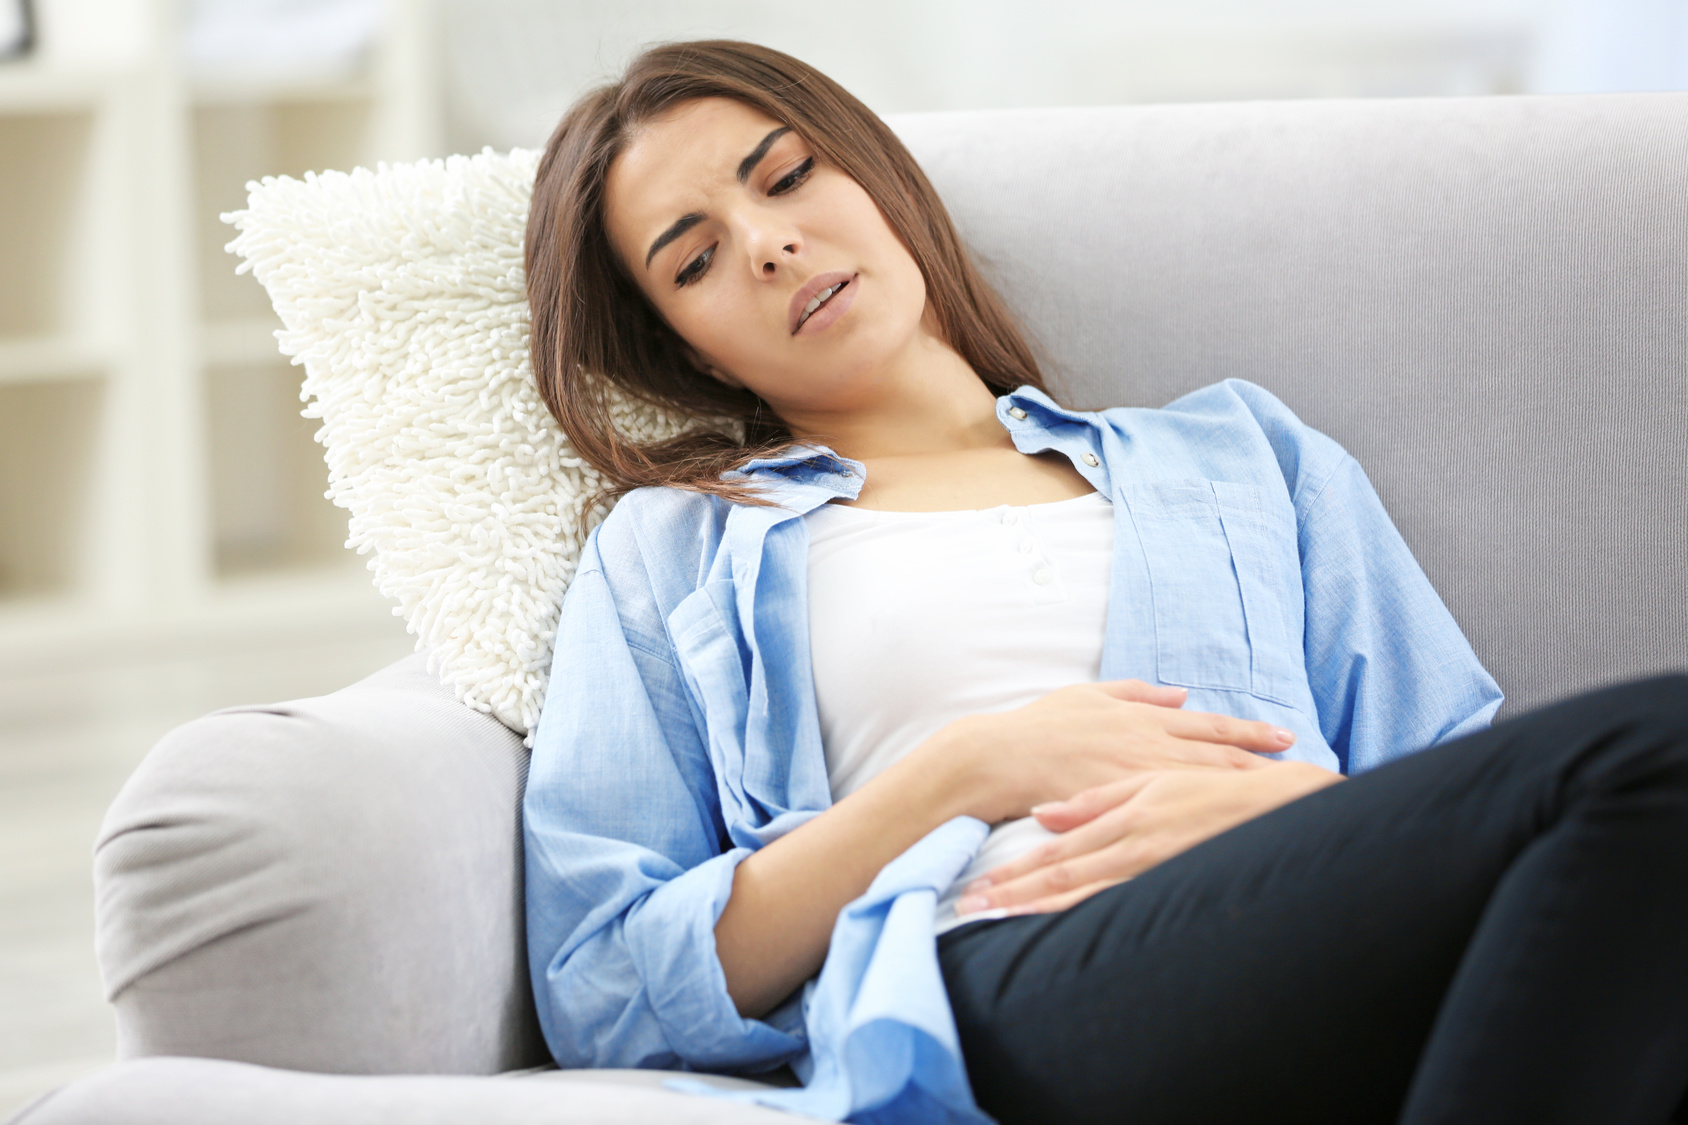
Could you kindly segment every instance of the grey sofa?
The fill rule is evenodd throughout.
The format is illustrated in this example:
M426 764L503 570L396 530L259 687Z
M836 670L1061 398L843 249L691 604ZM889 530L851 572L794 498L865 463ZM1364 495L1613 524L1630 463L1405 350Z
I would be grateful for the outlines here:
M1230 375L1262 383L1358 456L1426 570L1509 697L1506 714L1584 687L1688 663L1688 94L1625 96L1280 103L909 116L895 122L940 189L977 254L1037 338L1059 389L1073 405L1155 404ZM325 698L218 712L169 734L148 757L113 805L97 844L98 947L126 1061L50 1095L15 1119L33 1125L79 1122L750 1122L784 1116L662 1089L659 1075L548 1071L528 992L521 922L519 804L526 759L517 735L460 705L423 670L418 656Z

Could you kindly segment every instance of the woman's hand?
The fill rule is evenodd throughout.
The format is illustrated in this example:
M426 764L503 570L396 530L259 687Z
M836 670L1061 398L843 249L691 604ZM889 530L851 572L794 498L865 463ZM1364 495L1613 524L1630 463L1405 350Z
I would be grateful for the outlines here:
M1179 710L1186 697L1183 690L1122 681L1063 688L1015 711L973 716L952 723L825 812L751 854L735 870L731 895L715 926L716 947L729 993L742 1016L764 1016L822 966L838 910L862 893L885 865L941 823L964 813L992 822L1025 814L1032 805L1068 798L1094 786L1153 770L1250 775L1275 764L1248 751L1282 751L1294 738L1278 738L1270 725Z
M1070 800L1039 806L1032 811L1041 825L1062 835L1017 859L992 870L970 884L957 904L958 915L998 908L1012 914L1060 911L1111 885L1130 878L1231 827L1342 779L1341 775L1301 762L1264 762L1266 768L1242 771L1176 769L1149 771L1079 793Z
M1185 690L1129 680L1072 685L1011 711L970 716L952 724L914 752L946 770L961 769L971 794L966 811L989 823L1028 815L1033 806L1066 800L1084 791L1154 769L1248 771L1277 764L1258 755L1282 751L1294 744L1294 734L1270 724L1215 714L1179 710L1187 695Z

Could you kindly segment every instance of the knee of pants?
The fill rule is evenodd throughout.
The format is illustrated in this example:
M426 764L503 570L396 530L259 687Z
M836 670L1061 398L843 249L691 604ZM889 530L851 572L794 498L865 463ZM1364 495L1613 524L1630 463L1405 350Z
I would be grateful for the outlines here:
M1593 697L1609 705L1613 715L1630 714L1640 717L1654 718L1668 727L1688 724L1688 672L1673 672L1623 682L1589 693Z
M1593 713L1607 723L1624 726L1644 736L1639 742L1623 740L1636 748L1645 745L1663 753L1666 759L1688 765L1688 674L1670 673L1646 678L1627 681L1587 693L1578 700L1593 705Z

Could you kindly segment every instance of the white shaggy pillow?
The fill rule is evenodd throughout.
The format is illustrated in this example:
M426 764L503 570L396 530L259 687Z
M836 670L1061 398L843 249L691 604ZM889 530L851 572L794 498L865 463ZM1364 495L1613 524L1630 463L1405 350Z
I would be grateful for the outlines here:
M283 178L252 184L247 209L223 216L241 232L229 246L266 288L285 327L277 333L282 351L304 365L304 415L323 420L316 439L325 445L330 497L350 513L348 546L368 555L378 590L394 600L430 665L464 702L531 738L545 692L560 603L578 561L581 510L602 479L579 458L544 406L532 377L523 255L524 227L539 153L517 150L503 156L489 150L477 156ZM679 432L680 418L624 400L615 421L628 436L651 439Z

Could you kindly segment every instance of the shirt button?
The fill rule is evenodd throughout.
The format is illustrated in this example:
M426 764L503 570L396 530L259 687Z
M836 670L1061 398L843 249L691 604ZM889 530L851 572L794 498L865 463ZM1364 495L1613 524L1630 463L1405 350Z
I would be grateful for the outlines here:
M1037 570L1033 577L1034 582L1040 586L1049 584L1052 580L1052 572L1046 568Z
M1087 452L1083 455L1082 459L1087 466L1096 467L1099 463L1098 458L1092 453Z
M1011 407L1008 412L1010 416L1017 420L1024 420L1027 416L1027 412L1022 408L1016 407Z
M1033 549L1033 542L1029 539L1021 539L1018 543L1018 549L1020 553L1025 554L1031 553Z
M1007 511L1002 518L1002 522L1007 525L1013 525L1018 524L1020 517L1018 512L1012 511Z

